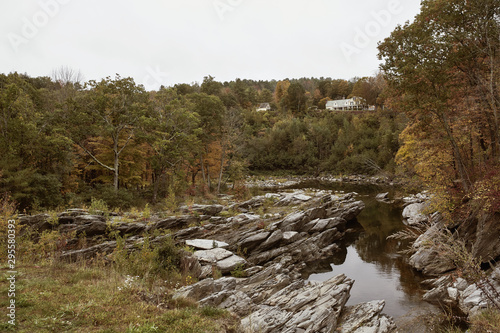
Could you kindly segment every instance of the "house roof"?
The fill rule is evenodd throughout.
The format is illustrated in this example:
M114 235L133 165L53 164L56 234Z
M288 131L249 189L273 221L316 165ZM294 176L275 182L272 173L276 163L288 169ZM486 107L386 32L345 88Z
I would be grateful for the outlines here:
M326 106L329 107L340 107L351 106L351 103L354 103L353 105L357 105L355 103L360 102L361 102L362 99L359 97L353 96L355 97L353 97L349 99L343 99L337 100L327 101Z
M325 106L330 106L334 107L335 106L349 106L352 101L353 103L353 99L343 99L339 100L328 101Z

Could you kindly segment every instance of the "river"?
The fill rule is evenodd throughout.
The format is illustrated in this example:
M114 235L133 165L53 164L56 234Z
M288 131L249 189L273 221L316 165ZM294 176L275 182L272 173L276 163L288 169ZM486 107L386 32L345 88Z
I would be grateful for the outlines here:
M366 206L357 218L359 232L353 233L351 239L346 240L342 254L332 259L328 262L322 262L310 266L303 274L310 280L323 281L339 274L344 274L355 281L351 291L351 297L346 305L353 305L368 301L384 299L386 303L384 313L394 318L401 332L432 332L429 321L433 314L441 312L439 308L421 300L424 291L420 283L426 278L420 274L406 263L404 255L399 253L408 246L404 242L393 239L388 240L387 237L404 228L401 216L402 208L395 204L380 202L375 199L376 194L383 192L389 192L389 197L394 197L394 188L386 188L374 185L358 185L334 183L307 182L293 188L307 188L326 189L335 191L356 192L358 200L362 200Z

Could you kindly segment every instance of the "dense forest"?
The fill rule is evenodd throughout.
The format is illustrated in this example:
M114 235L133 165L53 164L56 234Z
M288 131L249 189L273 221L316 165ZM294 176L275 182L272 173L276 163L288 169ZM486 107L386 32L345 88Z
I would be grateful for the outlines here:
M81 82L78 73L63 67L51 77L36 77L15 73L0 75L0 151L2 155L0 170L0 191L9 193L22 210L88 202L92 196L102 198L112 206L127 206L138 200L156 203L170 197L196 193L238 189L246 175L264 172L318 175L322 173L381 173L402 176L428 186L443 197L443 206L451 210L459 203L471 200L494 211L500 209L499 55L499 7L495 0L466 2L423 1L421 12L413 22L399 27L380 46L381 72L374 76L349 80L326 78L309 78L260 81L237 79L230 82L218 82L213 76L206 76L202 83L181 84L149 92L131 78L111 77L97 81ZM376 111L340 112L325 110L326 101L353 96L363 97L368 105L377 105ZM270 103L271 111L256 112L259 103Z
M52 208L68 204L86 204L92 197L104 199L109 205L126 207L137 200L156 203L170 196L210 191L237 190L240 182L248 173L275 172L318 175L323 172L338 173L371 173L383 170L393 173L395 168L394 157L399 147L398 137L405 125L405 117L390 111L340 112L323 110L327 100L351 96L361 96L374 104L381 101L384 82L382 76L344 81L327 78L272 81L237 80L222 83L207 75L201 84L181 84L148 92L131 78L109 77L100 81L79 82L77 73L67 68L61 68L51 77L36 77L15 73L0 76L1 121L1 192L8 192L22 209ZM255 108L264 101L273 106L269 112L258 112Z

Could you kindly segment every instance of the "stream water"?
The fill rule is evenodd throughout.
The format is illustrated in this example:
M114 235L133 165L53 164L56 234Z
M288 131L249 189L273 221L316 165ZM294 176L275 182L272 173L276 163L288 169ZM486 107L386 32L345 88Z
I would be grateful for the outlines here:
M394 195L392 188L385 188L373 185L351 185L347 184L310 182L302 184L295 188L313 188L358 193L357 198L365 203L366 207L358 216L357 220L362 227L359 233L354 233L350 239L346 240L342 254L326 262L324 261L308 267L304 274L310 280L323 281L339 274L344 274L355 281L351 291L351 297L346 305L353 305L369 301L383 299L386 303L383 313L393 316L401 331L416 332L428 332L432 330L426 326L423 315L441 312L438 308L421 300L424 291L421 286L424 277L408 265L400 251L406 248L407 244L401 241L392 239L388 240L387 237L404 228L401 217L402 209L394 204L380 202L375 199L376 194L383 192L390 192L390 198ZM406 331L405 326L410 327Z

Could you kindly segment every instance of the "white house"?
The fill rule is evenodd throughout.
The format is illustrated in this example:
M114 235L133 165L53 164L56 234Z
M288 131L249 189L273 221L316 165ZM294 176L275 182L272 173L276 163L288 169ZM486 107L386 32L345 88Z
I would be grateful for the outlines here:
M271 107L269 103L262 103L257 107L256 111L270 111L271 109Z
M359 97L353 97L349 99L334 100L326 102L326 109L329 110L362 110L365 106L365 102L363 98Z

